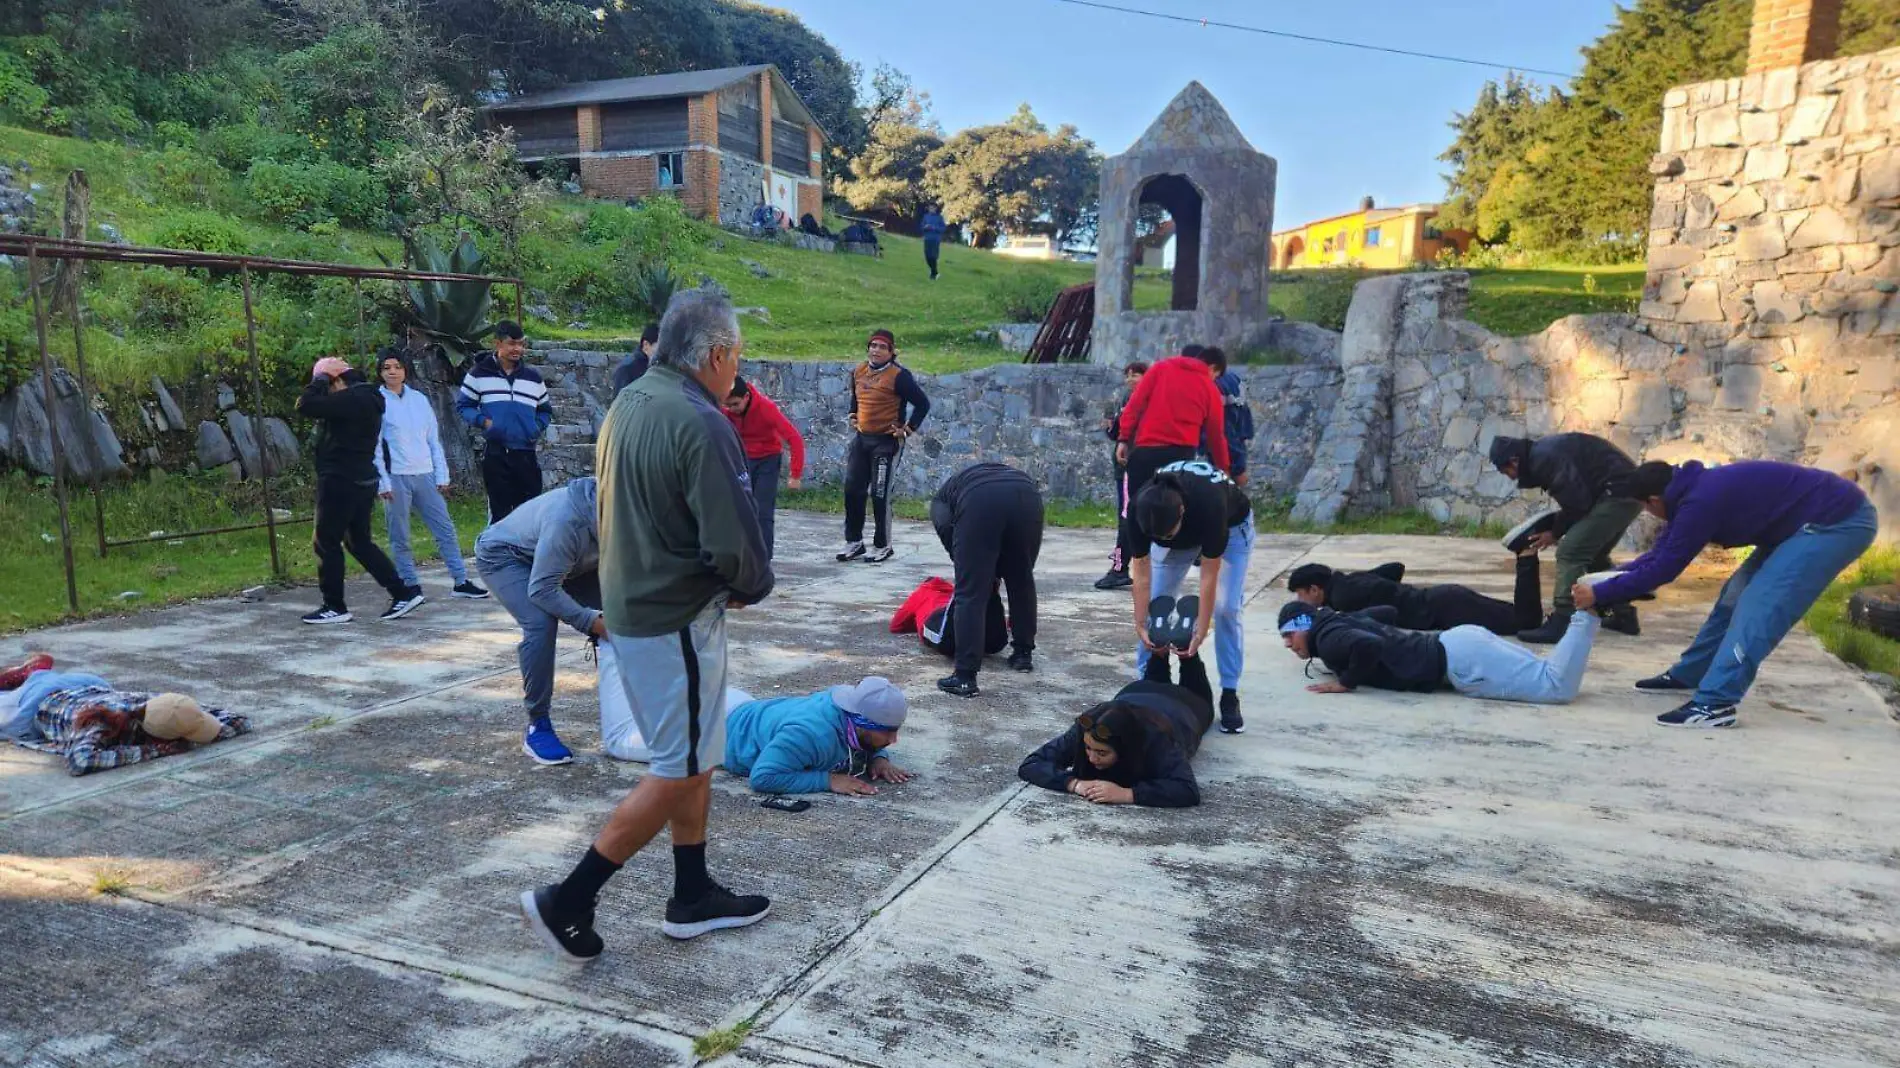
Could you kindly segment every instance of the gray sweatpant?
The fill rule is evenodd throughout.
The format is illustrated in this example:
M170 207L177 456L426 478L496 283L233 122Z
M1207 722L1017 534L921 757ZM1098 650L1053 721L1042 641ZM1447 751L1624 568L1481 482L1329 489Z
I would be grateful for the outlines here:
M477 566L490 590L521 626L523 636L517 646L518 661L523 683L524 705L529 721L549 716L555 671L556 645L560 619L535 605L529 596L529 582L533 564L516 556L477 554Z
M385 507L390 552L400 578L410 587L418 584L415 561L410 545L410 516L412 509L419 513L437 545L445 565L458 585L469 579L451 515L431 473L412 475L391 475L389 479L392 496Z
M1448 678L1455 690L1472 697L1533 703L1562 704L1571 701L1578 694L1599 621L1594 611L1574 613L1565 634L1548 655L1542 656L1476 625L1459 626L1443 632L1438 638L1446 653Z

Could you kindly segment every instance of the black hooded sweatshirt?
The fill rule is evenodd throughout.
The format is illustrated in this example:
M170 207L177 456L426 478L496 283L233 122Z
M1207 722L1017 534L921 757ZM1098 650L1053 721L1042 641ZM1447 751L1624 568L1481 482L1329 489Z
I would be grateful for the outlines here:
M1400 691L1431 692L1447 686L1447 658L1437 631L1410 630L1395 625L1396 611L1387 606L1347 615L1328 608L1315 609L1309 640L1311 652L1349 688L1364 686Z
M313 452L316 473L321 478L339 478L358 483L376 484L378 478L373 457L380 437L385 404L380 390L356 373L343 390L332 392L328 375L314 378L297 400L296 409L299 414L318 422L318 433Z
M1424 589L1395 581L1376 571L1353 572L1335 571L1326 588L1326 607L1340 613L1354 613L1386 605L1397 611L1396 622L1398 626L1410 629L1429 629L1436 617L1431 603Z
M1635 462L1608 440L1587 433L1571 432L1534 439L1497 436L1490 445L1490 460L1499 471L1512 458L1519 463L1518 488L1545 490L1561 510L1552 532L1559 536L1603 498L1608 481L1635 471Z

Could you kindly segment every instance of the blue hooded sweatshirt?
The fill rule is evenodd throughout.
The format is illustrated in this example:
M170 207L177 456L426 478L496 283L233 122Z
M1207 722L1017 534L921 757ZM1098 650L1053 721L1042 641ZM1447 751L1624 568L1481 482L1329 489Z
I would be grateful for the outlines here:
M828 790L830 773L849 771L852 754L846 742L844 714L826 690L811 695L751 701L733 708L727 717L724 765L729 774L747 776L752 790L763 793L820 793ZM867 754L868 759L885 754L881 752Z
M1867 501L1861 488L1831 472L1775 461L1744 461L1710 468L1696 460L1679 465L1663 494L1668 522L1664 533L1651 550L1623 569L1625 574L1595 586L1596 599L1607 604L1628 600L1674 581L1706 545L1726 547L1754 546L1757 552L1769 552L1809 524L1827 525L1846 520Z

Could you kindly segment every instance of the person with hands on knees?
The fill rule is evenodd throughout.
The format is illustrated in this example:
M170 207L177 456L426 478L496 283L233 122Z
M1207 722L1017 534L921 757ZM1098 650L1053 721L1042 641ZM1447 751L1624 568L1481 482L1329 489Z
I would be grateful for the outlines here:
M1620 572L1584 577L1571 591L1579 607L1616 606L1674 581L1707 545L1754 548L1749 557L1728 579L1694 641L1663 674L1635 683L1638 689L1664 693L1694 691L1687 703L1656 718L1662 726L1716 729L1735 725L1738 705L1752 685L1759 667L1838 575L1856 561L1874 541L1878 526L1877 509L1859 486L1831 472L1771 461L1746 461L1712 467L1691 460L1678 466L1655 461L1641 465L1610 489L1668 524L1655 546Z
M901 689L882 677L867 677L854 685L833 687L810 695L751 701L734 707L727 717L724 765L729 773L746 776L754 792L776 794L832 792L844 795L876 795L874 782L907 783L913 776L892 762L887 750L894 744L907 717L907 701Z
M1146 628L1151 598L1174 597L1198 555L1201 563L1198 615L1186 654L1195 655L1210 632L1214 632L1221 688L1219 725L1224 733L1241 734L1245 728L1236 690L1244 667L1244 633L1242 623L1247 569L1255 539L1251 503L1243 491L1220 469L1204 461L1180 461L1160 468L1131 503L1126 524L1138 642L1135 669L1144 673L1151 652L1156 649ZM1162 549L1151 566L1151 545Z
M1030 784L1075 795L1096 804L1134 804L1151 807L1190 807L1200 804L1201 796L1190 762L1214 721L1212 692L1204 663L1197 655L1181 655L1179 683L1169 679L1169 653L1163 650L1149 660L1142 679L1129 683L1113 698L1078 716L1069 729L1025 758L1018 770L1019 777Z
M939 690L964 698L978 696L977 676L987 647L998 583L1008 590L1008 631L1013 650L1007 663L1013 671L1032 672L1038 624L1038 606L1034 572L1044 535L1044 503L1034 479L1005 464L987 462L970 465L945 481L929 505L930 520L954 567L954 592L950 617L954 635L954 673L938 682Z
M521 744L525 753L539 765L560 765L572 762L572 753L554 731L550 716L556 661L556 642L559 624L565 622L577 632L597 639L606 637L604 618L598 606L586 606L570 593L569 579L598 570L598 481L592 476L572 480L531 500L482 533L475 544L477 568L523 631L517 650L528 725Z

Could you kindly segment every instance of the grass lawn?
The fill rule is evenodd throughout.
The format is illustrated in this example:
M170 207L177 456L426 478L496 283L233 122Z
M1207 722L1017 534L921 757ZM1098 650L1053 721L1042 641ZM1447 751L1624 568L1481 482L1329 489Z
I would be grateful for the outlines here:
M1876 546L1868 551L1857 564L1833 582L1805 617L1805 621L1829 651L1858 667L1900 678L1900 642L1852 627L1847 620L1847 601L1853 592L1865 586L1900 582L1900 547Z

